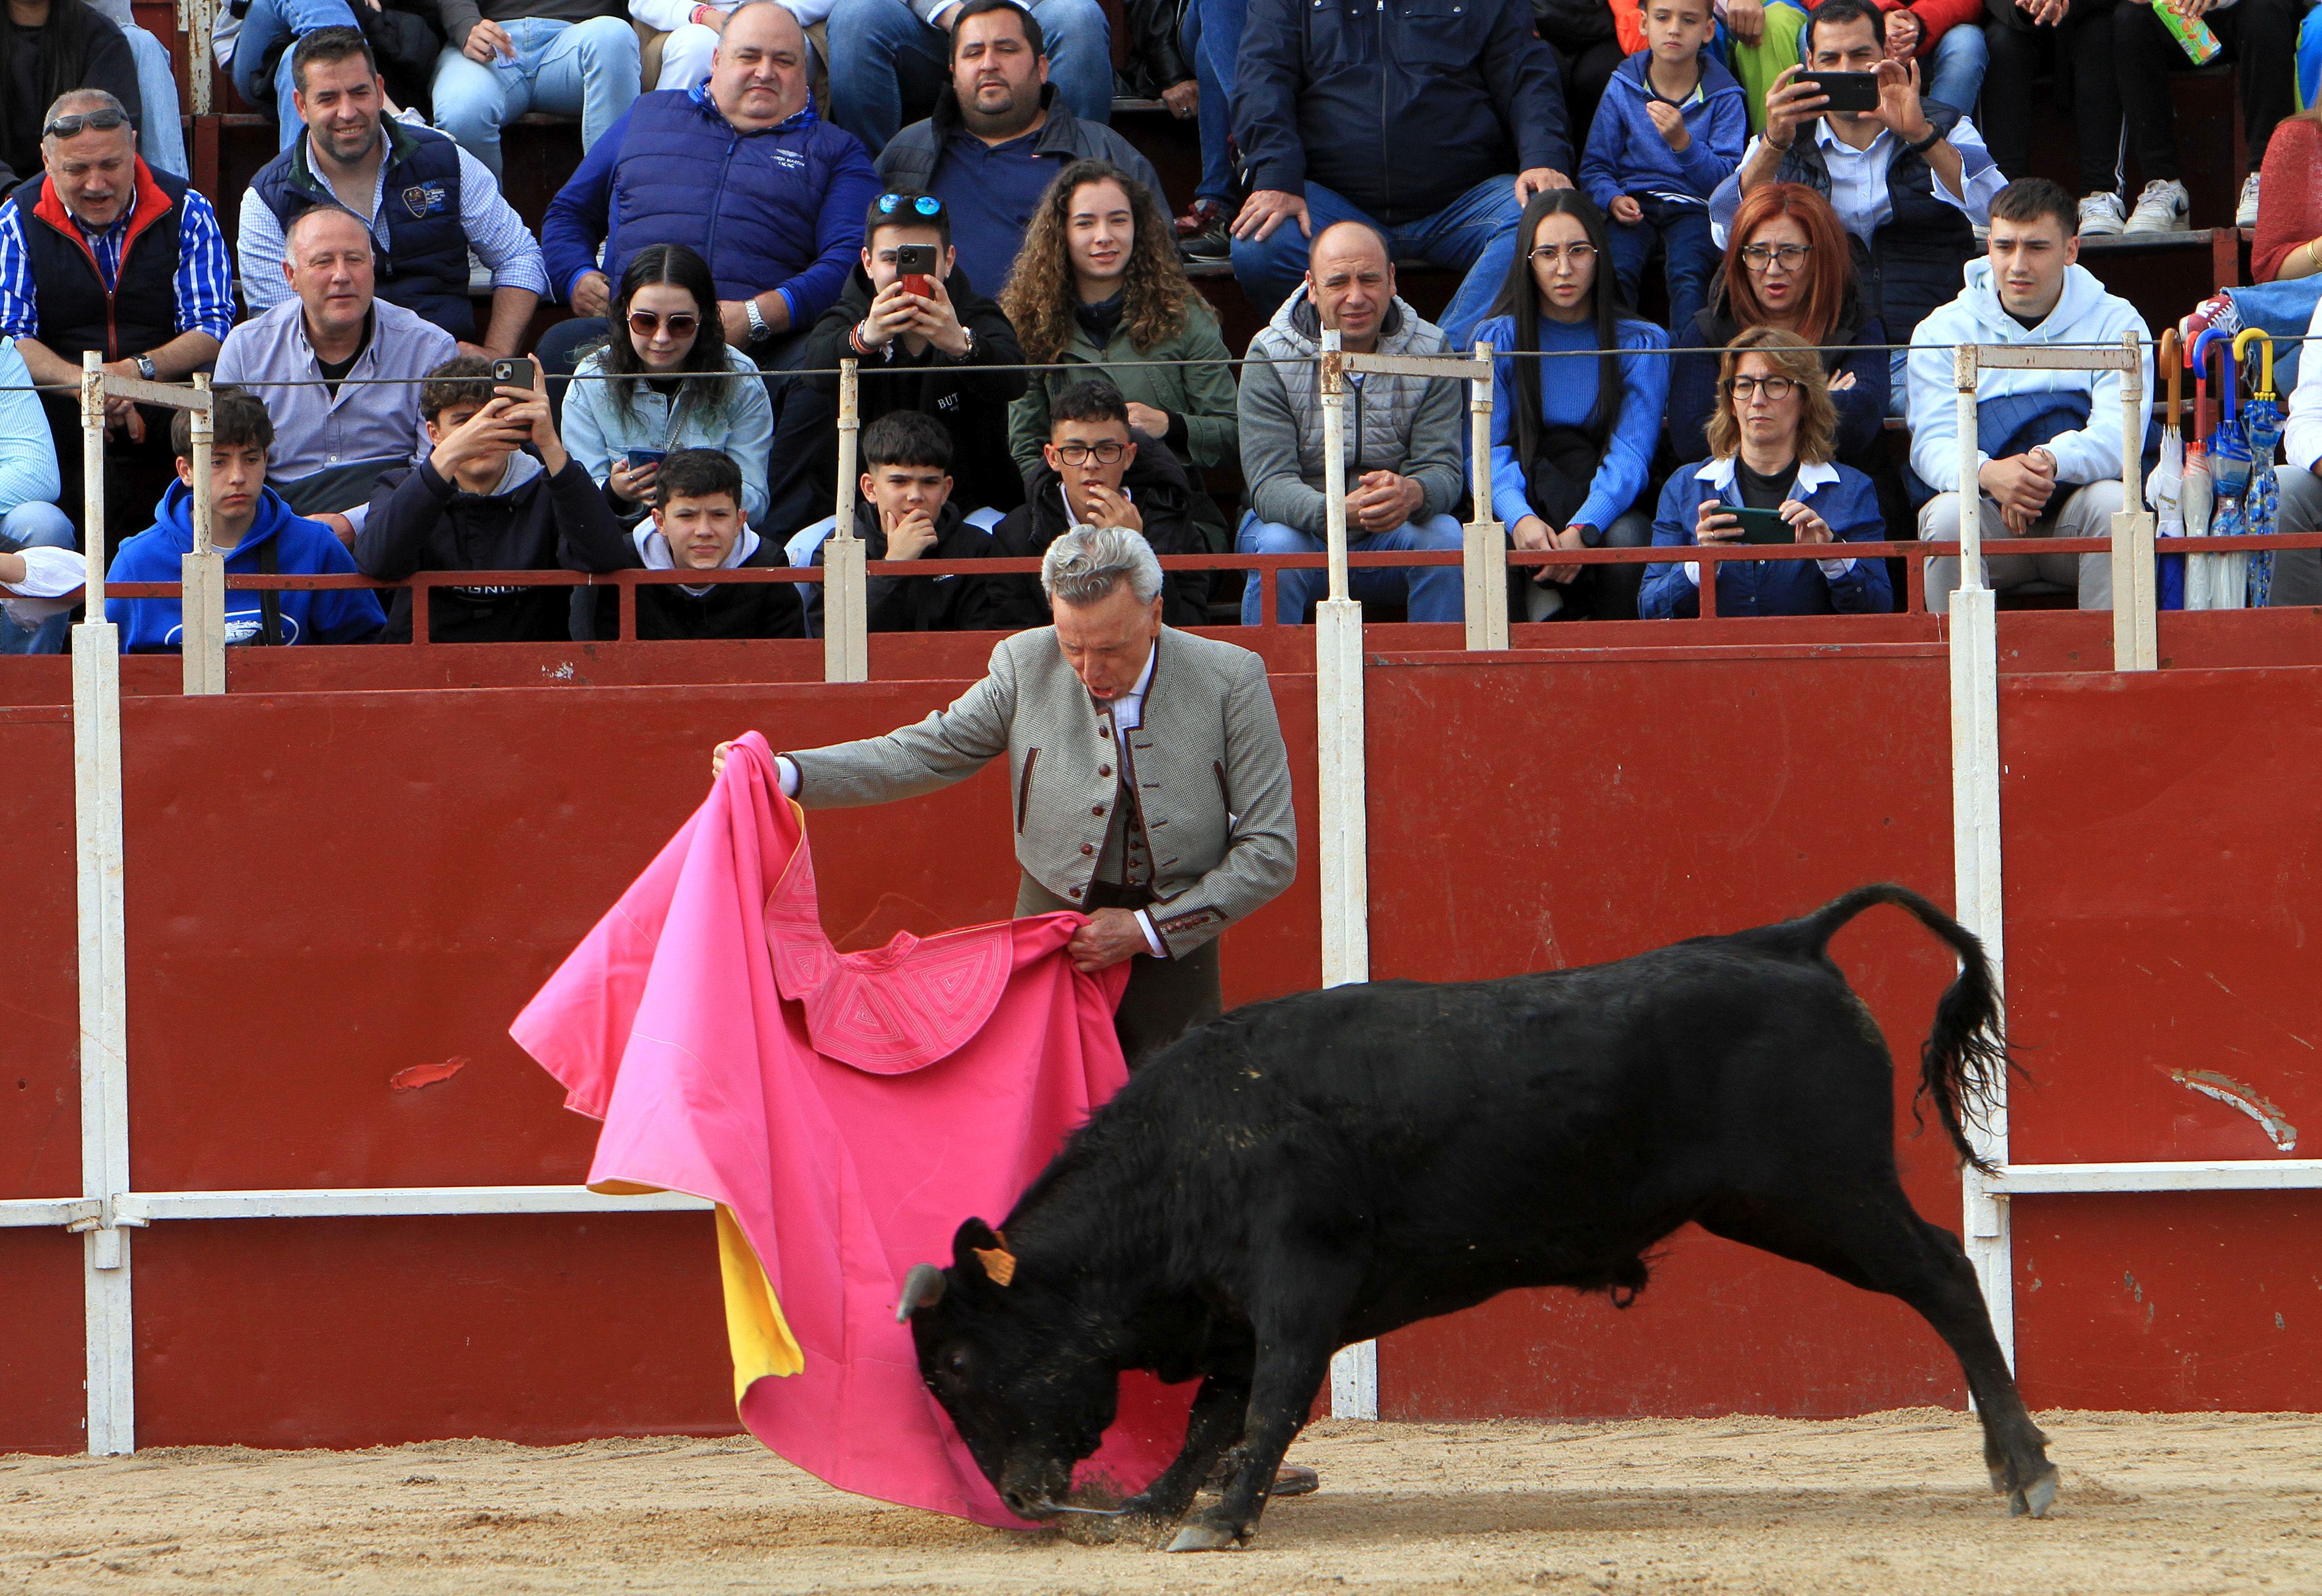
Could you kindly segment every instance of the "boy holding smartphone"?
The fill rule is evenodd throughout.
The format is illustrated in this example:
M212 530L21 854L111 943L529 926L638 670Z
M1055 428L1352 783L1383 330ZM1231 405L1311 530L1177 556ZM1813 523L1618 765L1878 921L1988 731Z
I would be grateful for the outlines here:
M1662 255L1669 303L1668 327L1687 330L1704 304L1720 257L1709 226L1708 199L1739 163L1747 136L1746 96L1732 75L1705 52L1716 30L1710 0L1647 0L1643 20L1649 47L1628 58L1615 72L1597 108L1579 168L1579 185L1609 217L1611 253L1624 300L1637 305L1644 270L1656 252Z

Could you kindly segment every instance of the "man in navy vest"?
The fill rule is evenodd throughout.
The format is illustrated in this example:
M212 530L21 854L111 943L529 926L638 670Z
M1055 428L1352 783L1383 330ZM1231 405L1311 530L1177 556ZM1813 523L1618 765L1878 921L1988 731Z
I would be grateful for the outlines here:
M855 137L819 119L809 99L805 36L790 11L773 0L750 0L726 21L707 83L690 90L644 93L590 153L550 206L542 230L551 280L565 293L577 316L544 335L539 349L544 365L569 372L579 346L601 335L613 289L636 251L654 243L685 243L704 257L716 278L726 339L768 368L794 362L805 332L840 295L862 244L862 217L878 186L868 154ZM595 264L599 246L605 245L605 270Z
M306 33L291 50L295 105L307 131L261 170L242 196L238 251L244 297L254 316L291 297L283 269L285 228L304 210L321 204L343 207L370 227L378 297L413 311L452 335L468 353L514 356L548 281L539 248L482 163L442 133L382 116L386 88L364 34L355 28L333 27ZM471 250L493 273L492 316L480 343L469 289Z
M105 91L83 89L59 96L42 121L42 173L19 185L0 209L0 333L13 337L35 382L77 390L84 351L100 351L111 371L150 380L176 381L212 362L233 324L232 272L224 240L209 201L180 179L152 171L136 153L136 133L121 102ZM172 471L162 420L123 400L107 406L112 447L122 456L110 474L107 522L125 533L135 530ZM78 508L84 495L78 397L69 391L41 396L58 446L64 505Z

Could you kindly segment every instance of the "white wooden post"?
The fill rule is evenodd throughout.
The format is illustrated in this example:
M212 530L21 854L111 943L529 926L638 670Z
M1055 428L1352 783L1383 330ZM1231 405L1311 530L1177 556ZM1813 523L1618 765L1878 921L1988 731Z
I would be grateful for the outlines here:
M1317 850L1321 879L1322 981L1327 987L1368 980L1365 730L1361 607L1349 594L1344 435L1345 379L1339 333L1327 332L1321 362L1329 593L1317 606L1315 637L1318 706L1318 802L1321 834ZM1330 1384L1333 1417L1374 1419L1377 1417L1376 1344L1364 1342L1342 1349L1332 1359Z
M1473 491L1473 515L1464 529L1463 552L1465 645L1468 650L1500 650L1509 647L1507 601L1508 573L1505 530L1494 516L1491 443L1494 396L1492 345L1480 340L1473 347L1481 372L1471 380L1471 481Z
M124 1454L134 1449L133 1335L128 1236L113 1224L113 1198L129 1188L126 1071L125 968L118 631L105 617L105 379L96 353L84 356L81 392L84 462L85 619L71 633L78 946L78 962L83 1193L99 1203L96 1216L73 1225L85 1233L85 1329L87 1365L87 1449L95 1455Z
M2005 1014L2004 960L1995 603L1981 566L1975 393L1979 350L1963 344L1954 353L1959 403L1961 537L1960 580L1949 603L1955 888L1958 919L1984 943ZM2012 1262L2008 1209L2001 1186L1970 1168L1962 1171L1965 1243L2003 1353L2014 1366ZM1985 1124L1968 1127L1970 1144L1988 1161L2004 1167L2008 1154L2004 1070Z
M2111 518L2113 610L2115 670L2157 670L2157 579L2154 556L2155 517L2143 506L2141 477L2144 427L2139 412L2144 396L2141 334L2124 334L2125 359L2122 393L2123 509Z
M189 409L194 480L192 490L193 550L181 559L181 637L182 691L187 696L223 694L226 691L224 557L214 548L214 494L212 482L214 417L206 406ZM192 380L197 393L207 394L209 376L198 372Z
M822 613L826 647L826 681L833 683L867 681L867 589L865 545L853 528L857 491L859 408L857 362L848 357L840 362L838 418L838 480L836 499L836 524L824 549L825 573Z
M188 41L187 90L187 111L197 117L211 112L211 78L214 69L214 32L215 0L178 0L178 21Z

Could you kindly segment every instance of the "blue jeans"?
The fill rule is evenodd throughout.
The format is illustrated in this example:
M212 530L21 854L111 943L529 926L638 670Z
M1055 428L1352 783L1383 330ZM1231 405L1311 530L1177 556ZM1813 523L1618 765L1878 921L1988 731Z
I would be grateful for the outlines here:
M498 177L501 172L500 130L506 123L534 111L579 119L584 155L639 94L642 69L637 34L625 17L601 16L576 24L537 18L517 18L502 23L517 52L514 60L496 55L490 66L480 63L447 46L438 58L432 84L435 124Z
M346 0L252 0L235 43L231 72L236 89L250 105L264 108L269 86L260 81L266 56L279 44L294 45L297 38L325 27L358 25ZM270 87L279 124L279 148L288 148L306 131L294 100L293 49L284 48L277 62Z
M1350 569L1348 592L1357 599L1376 601L1404 600L1411 622L1460 622L1464 620L1463 571L1458 564L1431 567ZM1447 514L1406 523L1391 531L1348 540L1349 552L1463 549L1464 538L1461 524ZM1323 540L1290 527L1258 520L1254 512L1245 512L1237 537L1237 553L1266 555L1315 554L1324 551ZM1328 570L1284 570L1276 572L1276 619L1283 624L1302 624L1311 605L1328 592ZM1251 571L1244 591L1241 622L1251 626L1261 624L1260 573Z
M1668 327L1681 335L1692 331L1695 315L1706 305L1711 279L1723 266L1723 255L1713 241L1705 206L1676 205L1652 197L1639 197L1644 220L1635 225L1610 222L1610 249L1622 295L1631 307L1637 306L1644 271L1658 244L1663 260L1669 307Z
M1925 97L1943 103L1973 116L1988 60L1988 49L1982 27L1969 23L1953 26L1944 32L1927 59L1924 79Z
M1314 234L1341 220L1362 220L1385 234L1396 258L1416 257L1442 269L1466 272L1466 277L1438 322L1456 350L1465 350L1502 289L1515 252L1515 229L1523 207L1514 198L1512 177L1502 176L1480 182L1438 212L1393 227L1383 226L1334 191L1309 180L1303 189ZM1236 238L1231 245L1234 273L1261 318L1269 318L1301 282L1308 266L1308 240L1294 221L1285 221L1263 242Z
M190 177L184 144L180 106L172 61L166 46L149 32L133 24L122 27L133 58L142 107L139 151L151 169L182 179Z
M946 32L920 21L902 0L837 0L827 19L831 121L859 138L875 157L908 119L925 117L950 80ZM1065 108L1082 121L1109 125L1113 83L1109 26L1100 0L1033 0L1028 8L1042 29L1051 78Z
M1246 17L1247 0L1189 0L1181 26L1181 52L1194 67L1200 96L1197 122L1202 165L1195 197L1229 204L1235 186L1230 143L1237 60Z
M11 509L0 521L0 546L14 554L32 546L72 550L78 546L73 523L58 506L47 502L25 503ZM0 610L0 656L62 653L69 629L69 611L49 617L28 629Z

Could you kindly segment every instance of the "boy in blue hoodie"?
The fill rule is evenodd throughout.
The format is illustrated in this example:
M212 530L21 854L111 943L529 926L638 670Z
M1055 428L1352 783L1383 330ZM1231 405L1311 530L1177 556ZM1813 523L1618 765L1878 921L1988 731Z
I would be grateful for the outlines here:
M268 455L275 433L262 400L237 387L213 390L212 537L230 574L276 573L289 574L359 573L350 553L327 526L296 515L266 483ZM377 640L386 617L373 592L352 589L270 592L229 589L225 596L226 642L230 645L363 643ZM156 511L155 525L123 542L108 569L109 582L175 582L182 579L182 558L193 550L191 486L194 481L190 415L182 409L175 413L170 429L178 482L169 488ZM180 602L173 598L106 599L106 618L119 628L123 652L173 652L181 647L183 622Z
M1598 105L1579 167L1579 185L1610 218L1612 261L1624 299L1637 305L1643 272L1657 248L1663 258L1672 328L1687 329L1704 305L1720 259L1707 216L1709 197L1739 164L1749 134L1746 99L1735 78L1705 52L1717 26L1709 0L1647 0L1642 15L1649 47L1623 61Z

